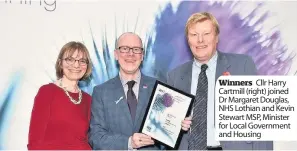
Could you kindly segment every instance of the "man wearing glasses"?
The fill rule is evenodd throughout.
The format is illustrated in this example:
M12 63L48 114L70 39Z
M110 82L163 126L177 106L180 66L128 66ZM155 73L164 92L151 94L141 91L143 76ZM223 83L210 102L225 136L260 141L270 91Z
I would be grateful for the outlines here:
M92 99L91 114L89 141L94 150L114 150L155 149L153 150L160 149L155 144L151 137L144 134L138 133L143 119L154 84L156 80L141 73L139 68L144 56L144 53L142 45L142 41L139 36L133 33L128 32L121 35L118 39L116 49L114 53L115 57L119 64L120 68L119 75L112 79L94 88Z

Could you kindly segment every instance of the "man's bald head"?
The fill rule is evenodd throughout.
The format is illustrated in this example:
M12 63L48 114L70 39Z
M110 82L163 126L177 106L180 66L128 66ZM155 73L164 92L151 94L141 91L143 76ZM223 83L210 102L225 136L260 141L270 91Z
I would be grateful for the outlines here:
M141 47L141 49L143 45L142 42L141 38L136 34L131 32L126 32L122 34L122 36L121 34L117 40L116 45L116 49L117 49L122 46L137 47Z

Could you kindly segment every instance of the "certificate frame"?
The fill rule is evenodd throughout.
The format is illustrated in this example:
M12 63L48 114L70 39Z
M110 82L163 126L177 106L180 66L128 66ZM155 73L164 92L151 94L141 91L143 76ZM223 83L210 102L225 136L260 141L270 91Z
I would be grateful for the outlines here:
M176 88L166 84L160 81L156 80L154 87L152 91L148 105L146 109L144 117L139 132L147 135L153 138L157 142L162 144L170 148L175 149L180 142L183 130L181 128L181 123L184 118L190 115L195 96L194 96Z

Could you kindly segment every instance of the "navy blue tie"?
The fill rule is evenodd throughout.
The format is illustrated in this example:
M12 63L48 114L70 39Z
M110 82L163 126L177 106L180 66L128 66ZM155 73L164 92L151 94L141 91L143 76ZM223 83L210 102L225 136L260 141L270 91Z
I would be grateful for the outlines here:
M134 85L136 82L132 80L132 81L127 82L128 88L127 95L127 99L130 112L133 122L134 120L136 112L137 102L137 101L134 91L133 93L133 89L132 89Z
M201 67L201 72L200 72L197 86L196 95L193 107L193 114L192 123L189 141L189 150L206 150L207 148L207 106L208 86L208 82L206 74L206 69L209 67L205 64L204 63Z

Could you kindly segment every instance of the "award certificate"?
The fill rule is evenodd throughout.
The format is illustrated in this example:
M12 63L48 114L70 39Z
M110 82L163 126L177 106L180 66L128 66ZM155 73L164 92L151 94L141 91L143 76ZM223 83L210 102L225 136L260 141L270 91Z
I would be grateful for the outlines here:
M149 104L147 108L141 128L141 133L143 133L168 146L174 148L178 140L179 136L181 132L181 123L188 114L189 116L191 106L195 96L186 93L168 85L159 81L156 81L154 88L151 95Z

